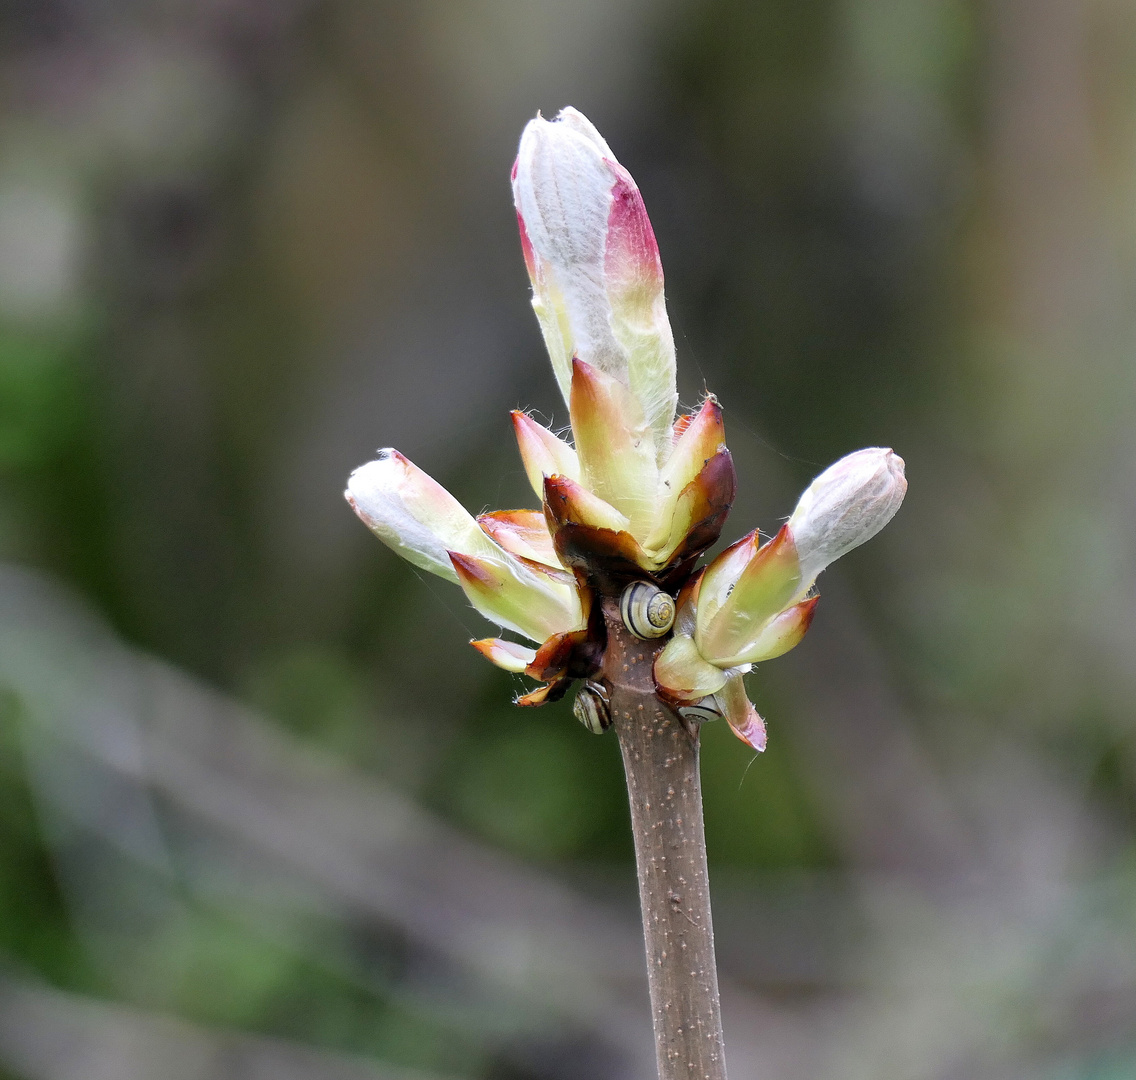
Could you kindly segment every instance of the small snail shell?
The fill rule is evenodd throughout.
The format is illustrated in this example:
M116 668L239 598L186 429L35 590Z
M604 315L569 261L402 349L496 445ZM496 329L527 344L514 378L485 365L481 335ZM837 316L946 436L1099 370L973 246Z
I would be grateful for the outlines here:
M677 710L683 719L700 723L708 722L722 718L722 713L714 695L709 695L696 702L681 706Z
M595 734L603 734L611 725L607 691L601 684L588 681L577 693L573 706L574 716L590 731Z
M625 626L639 640L648 640L663 636L672 628L675 619L676 607L673 597L654 585L643 581L629 583L620 597L620 613Z

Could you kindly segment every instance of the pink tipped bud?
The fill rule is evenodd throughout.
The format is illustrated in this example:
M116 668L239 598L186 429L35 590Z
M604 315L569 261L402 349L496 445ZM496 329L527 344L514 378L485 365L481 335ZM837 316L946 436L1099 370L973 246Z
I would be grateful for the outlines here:
M525 127L513 173L513 187L525 257L534 289L534 304L561 390L567 400L571 389L571 362L574 356L626 385L638 400L660 459L669 451L670 429L676 405L674 347L663 297L663 279L656 241L637 186L591 123L577 111L567 107L551 123L538 116Z
M849 454L821 473L803 494L788 524L800 562L802 583L806 589L829 564L877 534L899 510L907 488L903 460L888 448L868 448Z

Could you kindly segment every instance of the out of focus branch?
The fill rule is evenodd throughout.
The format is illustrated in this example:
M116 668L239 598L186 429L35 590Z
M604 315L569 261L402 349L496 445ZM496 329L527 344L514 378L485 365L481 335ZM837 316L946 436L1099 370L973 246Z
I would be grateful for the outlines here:
M364 1060L322 1051L288 1041L199 1026L185 1021L54 990L9 978L0 978L0 1058L28 1080L189 1080L433 1080L424 1074L381 1068Z
M783 665L804 705L794 726L803 743L818 800L827 813L827 821L847 857L858 870L888 878L920 890L956 892L980 872L979 854L942 777L921 747L906 710L885 672L883 661L852 599L835 574L824 585L825 616L810 629L807 648L785 658Z

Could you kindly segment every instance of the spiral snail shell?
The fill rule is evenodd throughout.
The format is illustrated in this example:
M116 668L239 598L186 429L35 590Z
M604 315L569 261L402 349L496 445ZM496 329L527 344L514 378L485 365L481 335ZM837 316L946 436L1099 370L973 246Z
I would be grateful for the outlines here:
M709 695L696 702L678 707L677 712L686 720L701 723L708 722L722 718L722 713L714 695Z
M672 628L675 619L676 607L673 597L649 582L637 581L631 583L624 589L620 599L620 613L625 626L639 640L649 640L663 636Z
M601 684L589 681L585 683L577 693L573 706L574 716L590 731L595 734L602 734L611 726L611 722L607 691Z

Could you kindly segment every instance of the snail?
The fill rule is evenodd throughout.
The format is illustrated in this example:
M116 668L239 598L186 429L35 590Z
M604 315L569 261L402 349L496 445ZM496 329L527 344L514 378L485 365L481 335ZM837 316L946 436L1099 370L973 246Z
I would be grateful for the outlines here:
M696 702L680 706L677 710L679 714L684 720L701 723L708 722L722 718L722 713L714 695L709 695Z
M620 599L620 613L625 626L639 640L648 640L664 636L674 624L676 607L673 597L649 582L637 581L629 584L624 590Z
M599 683L587 681L577 693L573 706L574 716L590 731L595 734L602 734L612 725L608 701L608 691Z

